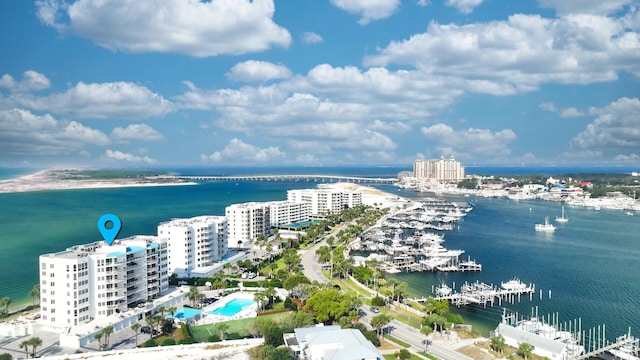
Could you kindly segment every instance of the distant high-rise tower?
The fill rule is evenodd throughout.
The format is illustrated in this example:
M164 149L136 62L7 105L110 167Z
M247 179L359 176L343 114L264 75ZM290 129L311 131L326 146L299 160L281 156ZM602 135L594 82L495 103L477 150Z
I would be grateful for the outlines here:
M414 177L420 180L424 180L429 179L444 183L459 182L465 178L464 168L452 155L450 159L441 158L436 160L432 159L433 160L418 159L414 161Z

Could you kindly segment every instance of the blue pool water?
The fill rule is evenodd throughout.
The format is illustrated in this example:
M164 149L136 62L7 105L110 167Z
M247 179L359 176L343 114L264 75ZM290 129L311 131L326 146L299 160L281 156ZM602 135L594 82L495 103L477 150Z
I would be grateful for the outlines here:
M192 318L199 314L202 311L200 310L189 308L184 307L177 309L177 310L174 315L174 318L179 319L187 320ZM170 314L166 315L170 317Z
M226 316L231 317L239 313L244 307L249 306L255 304L255 301L251 300L237 298L230 301L223 307L213 310L210 314Z

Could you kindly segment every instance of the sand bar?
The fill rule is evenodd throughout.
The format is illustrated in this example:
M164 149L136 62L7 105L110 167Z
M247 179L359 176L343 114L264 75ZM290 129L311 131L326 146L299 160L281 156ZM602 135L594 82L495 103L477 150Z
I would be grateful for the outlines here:
M197 183L174 180L167 180L166 178L151 176L152 177L128 178L100 179L70 179L65 177L71 170L50 169L41 171L14 179L4 180L0 181L0 193L11 193L56 190L89 189L110 188L131 187L154 186L164 186L193 185Z

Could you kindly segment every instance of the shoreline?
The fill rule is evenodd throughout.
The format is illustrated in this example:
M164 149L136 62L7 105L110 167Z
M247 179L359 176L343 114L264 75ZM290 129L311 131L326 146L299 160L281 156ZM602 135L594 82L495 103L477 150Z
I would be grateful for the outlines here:
M158 181L158 178L151 177L147 177L139 179L115 178L111 179L86 179L76 180L62 179L58 176L72 169L47 169L13 179L0 180L0 194L20 193L42 191L72 190L95 189L134 187L161 186L171 186L198 185L194 182L172 181Z

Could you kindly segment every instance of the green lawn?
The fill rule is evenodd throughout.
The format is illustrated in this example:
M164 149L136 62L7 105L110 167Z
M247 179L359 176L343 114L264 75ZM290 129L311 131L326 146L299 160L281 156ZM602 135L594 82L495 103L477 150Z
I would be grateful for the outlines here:
M248 337L251 335L249 331L249 324L253 322L256 318L249 318L245 319L235 320L224 322L229 325L229 329L226 332L227 334L236 333L243 337ZM191 329L194 337L194 341L199 342L206 342L211 334L219 334L219 332L216 328L216 324L208 324L206 325L192 326ZM274 320L278 320L291 314L289 313L280 313L276 314L261 316L261 318L268 318Z
M396 360L396 358L394 354L387 354L382 356L385 358L383 359L388 360ZM423 359L413 354L411 354L410 360L423 360Z

